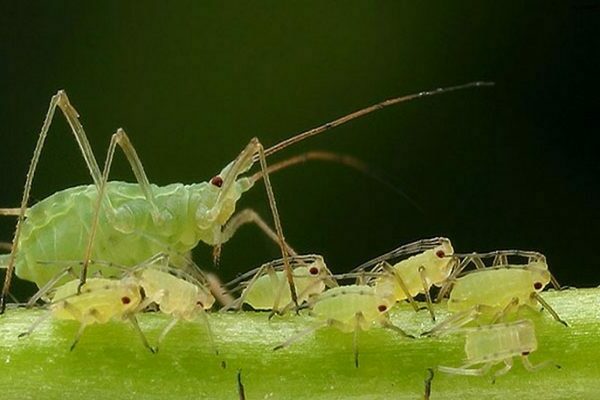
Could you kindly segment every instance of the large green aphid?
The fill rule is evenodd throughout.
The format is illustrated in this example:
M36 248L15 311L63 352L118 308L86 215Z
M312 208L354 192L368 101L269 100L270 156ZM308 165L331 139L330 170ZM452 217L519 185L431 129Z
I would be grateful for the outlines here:
M120 128L111 138L104 169L100 169L74 107L70 103L64 91L60 91L53 97L36 146L27 178L20 208L14 213L18 218L11 253L0 261L7 269L0 304L0 312L4 310L13 272L21 278L33 281L40 287L63 270L65 261L83 261L80 286L84 284L90 260L108 261L132 267L159 253L166 253L175 265L182 266L190 262L183 257L201 241L218 248L231 236L240 225L260 219L255 213L245 213L243 218L232 218L238 201L242 194L253 186L255 180L244 176L256 162L260 163L275 226L277 241L281 249L292 298L297 303L291 268L287 260L288 252L267 171L266 157L290 145L387 106L418 98L466 88L492 85L485 82L472 82L467 84L413 94L388 100L360 110L295 136L265 150L257 138L253 138L237 157L210 181L192 185L175 184L163 187L150 184L140 160L126 133ZM52 195L29 209L27 207L34 174L56 107L61 110L69 123L93 180L94 186L78 186ZM118 145L125 153L138 183L107 182L113 156ZM114 271L98 263L95 268L105 277L119 275Z

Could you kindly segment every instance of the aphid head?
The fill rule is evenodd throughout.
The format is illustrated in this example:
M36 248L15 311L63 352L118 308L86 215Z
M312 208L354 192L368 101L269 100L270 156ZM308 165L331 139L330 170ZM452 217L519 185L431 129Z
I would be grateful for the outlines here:
M203 287L198 286L198 292L196 298L196 302L195 300L196 307L206 310L211 309L215 301L214 296L210 292L210 291Z
M533 261L526 265L524 269L528 270L531 274L533 285L533 289L537 292L541 291L550 283L551 279L551 274L545 261Z
M454 254L454 250L449 239L443 238L441 244L432 249L431 251L433 255L433 260L431 268L428 268L427 273L432 282L443 282L451 275L452 271L456 264L456 259L452 255Z

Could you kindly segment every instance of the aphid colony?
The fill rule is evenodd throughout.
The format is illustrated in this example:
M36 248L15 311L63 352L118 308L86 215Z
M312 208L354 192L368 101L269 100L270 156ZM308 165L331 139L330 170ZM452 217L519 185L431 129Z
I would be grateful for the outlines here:
M29 334L47 318L79 321L80 327L71 348L75 347L87 326L112 320L128 320L138 333L144 346L154 352L178 321L202 319L215 352L207 311L215 308L215 295L222 304L221 312L236 312L244 308L269 311L269 317L279 314L308 312L314 320L311 326L273 348L282 349L318 329L329 326L354 335L354 359L358 368L358 334L375 326L391 329L399 334L399 340L428 340L424 337L459 332L466 333L467 363L459 368L439 367L442 372L470 375L484 374L495 364L503 362L505 367L495 372L495 376L507 372L512 364L512 357L520 355L526 368L533 369L526 356L537 348L533 323L512 318L522 306L537 309L541 306L558 321L565 324L539 294L551 282L558 288L541 253L522 251L457 254L447 238L427 239L401 246L342 275L333 275L320 255L297 255L284 237L269 174L292 164L316 158L339 162L363 170L363 166L336 156L313 152L267 166L266 157L300 141L387 106L415 99L463 89L491 85L485 81L466 84L394 98L357 111L287 139L267 149L254 137L238 156L209 181L191 185L175 184L161 187L151 184L127 134L120 128L111 138L103 171L99 167L76 111L63 90L53 96L31 161L19 209L0 209L0 215L18 216L10 253L0 256L0 266L7 269L0 301L0 314L4 311L13 275L34 282L40 289L28 303L32 305L42 298L51 310L24 333ZM225 285L224 290L237 295L234 299L220 290L190 259L189 252L201 242L213 246L215 259L219 257L222 245L245 223L254 223L279 246L283 258L265 264ZM76 187L58 192L30 207L28 202L36 167L56 108L63 113L75 137L93 181L93 185ZM436 322L431 287L439 288L436 301L446 302L452 316L436 325L428 332L406 332L390 320L389 312L397 303L408 301L417 312L422 308L419 299L424 298L431 319ZM235 213L237 201L260 180L264 181L273 220L274 230L251 208ZM151 307L171 317L153 346L149 343L137 322L138 316ZM124 152L138 183L109 182L108 176L117 146ZM246 175L257 161L261 172ZM511 258L520 258L525 261L514 263ZM480 369L470 368L483 363Z
M47 317L80 321L80 328L72 345L73 350L87 325L115 320L129 320L138 333L144 346L153 352L157 352L161 342L178 321L202 318L211 347L217 352L207 314L215 304L213 293L228 289L238 297L220 308L220 312L240 312L244 305L250 310L270 311L270 315L289 313L308 313L313 321L310 326L272 349L277 350L285 348L318 329L329 327L354 335L353 346L355 366L359 367L358 348L358 333L378 326L398 332L400 340L425 340L429 337L457 333L465 333L466 364L459 367L438 366L440 372L465 375L485 375L498 363L505 365L493 373L493 378L508 372L513 364L513 357L520 357L526 369L533 371L547 365L549 361L533 366L527 356L538 348L533 321L518 318L517 313L522 306L541 312L540 305L557 321L567 325L539 294L548 284L555 281L541 253L513 250L463 254L455 253L449 238L433 238L404 245L365 263L346 274L333 275L319 255L294 255L289 258L299 306L296 310L285 275L283 260L274 260L248 272L221 287L211 287L208 280L199 269L193 276L169 265L167 255L159 255L131 269L110 265L123 271L120 279L88 278L78 294L78 277L60 285L55 284L65 275L72 273L73 267L68 267L34 296L33 301L43 297L48 299L50 312L36 321L24 335L32 332ZM391 321L389 312L396 304L407 301L418 311L423 308L417 296L424 298L431 317L435 321L430 288L438 287L438 301L445 303L451 315L426 332L408 333ZM137 316L151 306L172 317L152 347L137 324ZM508 258L522 258L522 263L512 262Z

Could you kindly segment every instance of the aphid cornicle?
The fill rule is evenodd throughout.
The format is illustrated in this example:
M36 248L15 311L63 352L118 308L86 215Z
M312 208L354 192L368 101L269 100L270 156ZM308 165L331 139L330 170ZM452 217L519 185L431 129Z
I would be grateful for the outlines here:
M477 376L486 375L495 364L504 363L504 367L493 373L493 379L506 373L513 367L513 357L520 356L524 367L530 371L536 371L550 364L548 360L537 365L532 365L528 358L529 354L536 350L538 346L533 323L529 320L520 320L515 322L480 326L481 327L464 329L466 334L465 349L466 357L465 364L458 368L439 366L438 371L453 374ZM478 364L484 364L478 368L470 368Z
M243 304L247 304L255 310L270 310L274 313L282 314L293 305L289 288L283 268L283 260L279 259L264 264L259 268L249 271L233 281L229 282L226 286L231 286L252 275L249 281L240 283L239 287L243 289L239 298L222 310L239 309ZM318 255L292 255L289 260L293 270L293 277L297 295L298 304L302 304L311 297L323 292L327 286L332 287L337 285L330 271L327 267L322 257Z
M413 336L406 334L403 330L392 323L389 318L389 310L393 303L377 294L372 287L365 285L349 285L332 288L309 300L310 313L316 320L315 324L307 330L301 332L273 349L277 350L286 347L307 334L326 326L331 326L347 333L354 332L353 349L355 366L358 367L358 335L361 330L368 330L375 324L394 330L403 336L412 338Z
M424 294L426 298L428 307L432 320L436 320L430 295L431 286L441 287L446 281L452 272L457 261L452 256L454 252L450 239L439 237L438 238L426 239L403 245L385 254L367 262L354 269L353 273L359 274L374 264L376 266L369 273L373 278L368 281L375 289L377 294L388 299L393 302L408 300L416 311L420 309L413 298L419 294ZM394 264L389 264L388 260L403 257L410 254L415 254Z
M87 326L97 323L101 324L113 320L129 320L139 334L145 347L154 352L139 327L135 315L144 305L144 297L139 285L135 279L128 278L120 279L90 278L85 282L78 295L79 279L71 280L57 288L52 296L49 313L42 317L31 326L28 331L19 336L28 335L36 329L39 324L51 316L55 319L62 320L75 320L80 322L80 327L70 349L73 350Z
M181 255L186 254L201 241L218 248L243 222L254 222L251 217L244 221L239 219L232 226L228 223L242 194L253 186L254 181L243 175L259 160L279 243L286 268L286 274L293 301L297 302L291 269L287 264L288 252L267 171L266 157L290 145L387 106L418 98L466 88L492 85L487 82L472 82L467 84L413 94L388 100L360 110L281 142L265 150L257 138L253 138L239 155L210 181L192 185L174 184L163 187L150 184L140 160L126 133L121 128L112 136L103 172L99 167L76 111L63 90L52 97L47 115L41 130L28 173L21 203L11 252L2 262L7 268L0 304L0 312L4 312L6 299L14 270L20 278L33 281L40 287L62 270L61 265L39 264L39 260L83 260L80 286L85 282L89 259L109 260L122 265L133 266L159 253L167 253L175 266L183 263ZM35 171L56 107L60 109L66 118L77 141L93 181L93 186L79 186L56 193L28 209L28 201ZM138 183L107 182L113 156L118 145L124 151ZM115 272L99 268L103 276L116 276Z

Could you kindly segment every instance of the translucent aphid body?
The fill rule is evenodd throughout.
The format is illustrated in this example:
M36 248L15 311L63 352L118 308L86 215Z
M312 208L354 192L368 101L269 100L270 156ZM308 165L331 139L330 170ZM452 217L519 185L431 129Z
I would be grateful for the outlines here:
M457 329L477 319L484 315L492 317L492 322L497 322L504 319L508 315L517 311L520 307L524 306L536 309L540 305L551 314L554 319L564 325L568 326L558 315L554 309L541 297L540 292L551 282L551 275L545 260L538 260L522 265L502 265L475 270L468 273L454 280L446 308L455 314L423 335L437 334Z
M534 324L529 320L520 320L513 323L486 325L475 328L464 329L466 336L465 348L466 358L464 365L457 368L438 366L439 371L446 373L477 376L487 374L492 367L500 363L504 363L504 367L493 373L494 378L507 373L513 366L513 357L520 356L523 364L526 369L533 371L546 366L548 361L535 366L530 363L528 355L537 349L537 342L535 334ZM470 368L479 364L484 364L478 368Z
M446 283L456 264L456 259L452 257L454 250L449 239L441 237L430 239L426 239L401 246L354 269L354 274L360 276L360 272L372 265L377 265L369 272L370 277L375 273L375 278L368 279L367 282L374 287L377 294L387 299L392 303L409 299L415 310L419 309L414 300L415 295L425 294L427 303L432 319L435 319L430 294L430 290L432 286L440 287ZM392 264L388 263L389 260L408 255L415 254Z
M172 317L171 322L167 324L159 336L157 344L156 351L162 341L179 320L194 321L198 316L202 316L208 333L208 339L215 352L217 352L205 310L209 310L214 305L215 299L205 285L186 275L177 270L181 277L173 275L174 270L164 267L158 268L151 265L141 267L137 274L138 278L138 283L142 288L147 299L147 304L154 303L158 305L161 312Z
M310 302L310 313L316 320L315 325L293 337L275 348L276 350L287 346L307 334L322 327L331 326L345 333L354 332L354 350L355 366L358 367L358 355L357 338L360 331L368 330L376 324L383 327L392 329L407 337L411 337L398 327L391 323L388 312L393 303L378 295L372 287L365 285L349 285L332 288L313 298Z
M550 276L545 263L536 262L525 267L507 265L500 268L491 268L472 272L456 280L448 301L448 311L457 312L469 309L476 305L483 305L499 309L507 307L511 302L516 300L520 305L537 306L537 297L532 295L540 292L550 283Z
M240 297L228 308L239 308L244 302L256 310L271 310L278 313L284 312L291 304L292 300L290 291L283 268L283 260L279 259L262 265L257 269L243 275L253 274L252 280L242 284L244 288ZM322 293L327 285L331 286L335 285L332 275L321 256L315 255L296 255L290 257L289 262L292 267L294 284L296 289L298 305L308 301L310 297Z
M87 326L98 323L102 324L112 320L129 320L139 334L145 347L153 351L148 344L137 323L135 315L143 305L144 297L143 292L135 280L125 278L120 280L100 278L89 278L78 293L79 279L72 280L58 287L53 294L49 313L34 323L22 336L29 334L42 322L50 316L59 320L75 320L80 322L80 328L72 345L71 350L75 347Z

